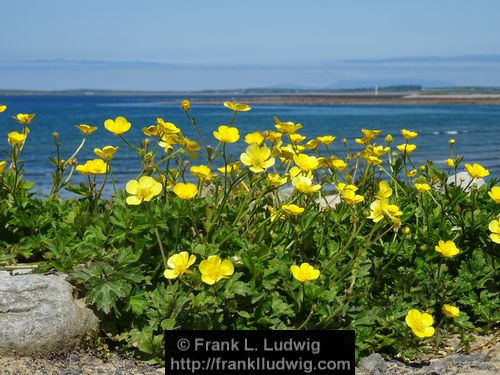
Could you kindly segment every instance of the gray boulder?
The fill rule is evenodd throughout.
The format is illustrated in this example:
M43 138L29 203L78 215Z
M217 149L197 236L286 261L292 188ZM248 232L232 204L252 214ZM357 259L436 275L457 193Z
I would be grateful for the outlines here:
M473 188L478 188L484 185L485 184L485 180L480 178L478 179L473 178L466 172L460 172L455 175L450 175L447 181L447 184L455 184L460 187L465 188L467 187L467 191L469 191Z
M86 307L82 300L74 300L72 292L72 286L59 275L21 274L12 276L9 272L0 271L0 355L15 353L21 355L29 355L37 353L63 352L78 345L85 335L95 333L98 327L98 320L91 310Z

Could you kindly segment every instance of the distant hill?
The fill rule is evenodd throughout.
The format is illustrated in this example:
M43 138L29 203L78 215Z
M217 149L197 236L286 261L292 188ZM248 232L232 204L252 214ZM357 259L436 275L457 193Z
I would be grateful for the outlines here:
M446 87L448 88L457 86L452 82L446 81L414 79L384 79L378 80L374 79L366 80L350 79L352 80L341 80L327 86L325 87L328 89L349 89L372 88L376 86L380 88L387 87L412 86L417 86L425 88L439 88Z

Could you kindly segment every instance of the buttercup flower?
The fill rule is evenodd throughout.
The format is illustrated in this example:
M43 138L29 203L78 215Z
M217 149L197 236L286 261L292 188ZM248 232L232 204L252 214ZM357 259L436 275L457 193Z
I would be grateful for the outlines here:
M264 142L265 139L261 132L256 131L256 132L251 133L246 135L245 137L245 141L247 144L251 144L260 145Z
M420 192L429 192L427 191L431 190L431 186L426 183L421 183L423 184L418 183L415 183L415 188Z
M411 131L404 129L400 131L401 132L403 136L406 140L410 140L416 137L419 134L416 132Z
M288 180L287 177L283 176L283 177L278 174L273 174L269 173L267 176L267 178L270 184L275 187L278 187L285 184Z
M240 159L243 164L249 167L250 170L255 173L260 173L264 171L275 164L275 159L271 155L271 149L265 147L260 147L256 145L251 145L247 147L246 152L240 155Z
M225 175L230 174L240 169L240 162L234 162L232 163L226 165L226 166L218 168L217 169L219 172Z
M491 233L490 234L490 239L494 242L498 244L500 244L500 219L498 219L490 222L488 227Z
M415 150L416 149L416 145L414 144L402 144L395 147L405 156L409 154Z
M307 172L312 171L318 168L319 162L317 158L313 156L309 156L304 154L294 155L293 159L295 163L303 172Z
M430 337L434 335L435 330L432 326L433 322L433 318L430 314L426 313L422 313L415 309L410 309L405 319L406 323L412 330L415 335L420 338Z
M101 159L94 159L92 160L88 160L85 164L76 166L76 169L78 172L86 175L91 174L105 174L107 170L107 164Z
M388 134L385 138L386 143L390 144L393 140L393 138L391 134Z
M222 142L227 143L234 143L240 138L238 129L234 127L230 127L225 125L222 125L218 127L218 131L214 131L213 134L216 139Z
M290 270L294 278L302 283L315 280L320 276L320 271L312 266L308 263L303 263L299 266L295 265L291 265Z
M365 159L369 165L374 166L375 166L381 163L382 161L381 159L375 156L369 155L370 156L366 156Z
M390 151L390 147L384 147L380 145L378 146L368 145L366 148L368 152L375 156L379 157L385 154Z
M227 259L223 261L219 256L213 255L207 259L200 262L199 269L202 275L202 281L208 285L212 285L224 278L228 278L230 276L234 273L234 267L231 261Z
M330 160L325 159L326 165L333 168L337 171L341 171L345 169L347 167L347 163L340 159L334 159Z
M94 153L98 156L102 158L107 160L111 160L114 155L118 149L118 147L108 146L106 146L101 149L99 148L94 148Z
M292 122L281 122L278 117L274 117L275 123L276 123L275 127L281 132L285 134L289 134L289 135L293 134L298 130L302 128L302 124L296 124Z
M4 112L7 108L7 106L5 105L0 105L0 113Z
M104 123L105 128L112 133L116 135L120 135L128 131L131 127L131 123L127 121L126 117L121 116L117 116L115 120L109 119L107 119Z
M21 146L24 142L26 138L26 134L20 133L16 131L14 131L9 133L8 134L8 143L12 146L14 147Z
M452 257L458 254L459 250L456 246L454 242L450 240L446 241L440 240L437 246L435 246L435 250L443 255L443 256L448 257Z
M164 277L168 279L174 279L181 276L186 273L190 273L189 268L191 266L195 263L196 259L196 255L190 255L185 251L174 255L168 258L167 263L170 268L164 271Z
M454 145L456 143L455 139L452 138L448 141L450 145Z
M132 205L138 205L144 201L149 201L160 194L162 190L162 184L154 179L153 177L147 176L143 176L138 180L130 180L126 185L126 189L127 193L132 194L126 200L127 204Z
M500 186L494 186L488 193L489 196L498 204L500 204Z
M191 183L178 183L174 186L173 191L180 199L185 200L189 200L195 197L198 192L198 190L195 184Z
M299 143L306 139L306 136L300 135L302 134L294 133L296 134L291 134L289 135L291 143Z
M17 114L14 118L15 120L24 125L26 125L30 124L35 117L37 115L33 114Z
M307 177L303 176L300 176L292 178L292 184L295 188L301 192L306 193L306 194L313 193L321 189L321 185L318 184L314 185L311 179Z
M365 198L361 195L356 195L355 191L354 191L350 189L344 189L341 194L343 199L347 204L354 205L361 203L364 199Z
M174 124L173 123L164 121L161 117L156 119L156 124L159 128L161 132L161 133L168 134L176 134L180 132L180 129Z
M460 309L455 306L447 304L444 304L442 307L442 311L444 315L448 318L455 318L460 316Z
M244 104L233 102L225 101L223 104L225 107L236 112L244 112L249 111L252 109L251 108L248 104Z
M190 101L188 100L183 100L181 103L181 108L185 111L189 111L190 109Z
M473 178L481 178L485 177L489 175L489 171L479 164L472 164L474 165L469 164L465 164L465 168L468 174Z
M398 206L389 204L389 202L385 199L380 200L376 200L370 205L371 213L368 218L373 220L375 223L380 221L385 217L383 216L388 216L393 222L397 222L399 220L399 216L403 214L400 210Z
M76 127L85 135L89 135L96 131L97 129L97 127L92 126L84 124L76 125Z
M411 170L409 170L405 172L406 176L410 177L414 177L417 173L417 170L415 169Z
M283 204L281 208L286 214L296 216L300 214L304 211L304 208L298 206L294 204Z
M0 172L1 174L4 170L7 163L7 161L1 161L0 164Z
M190 169L191 174L192 174L196 177L201 180L211 180L212 176L212 174L210 168L204 165L201 165L197 166L192 166Z
M158 136L163 133L162 132L161 128L157 125L153 125L146 127L142 128L144 135L149 136Z
M446 159L446 161L445 161L447 166L449 167L447 168L454 168L456 166L455 161L454 159L448 158L450 159Z
M379 190L375 197L378 199L387 199L392 196L393 191L388 182L384 181L380 181L379 184Z
M315 139L320 143L324 145L329 145L337 138L334 136L319 136Z
M340 183L336 186L338 191L342 193L343 191L348 190L357 191L358 189L355 185L342 183Z

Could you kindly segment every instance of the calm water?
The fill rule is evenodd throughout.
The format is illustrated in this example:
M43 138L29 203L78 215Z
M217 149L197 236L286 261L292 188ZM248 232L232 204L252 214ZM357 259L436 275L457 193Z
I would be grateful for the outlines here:
M456 151L464 157L465 162L479 163L490 170L490 177L498 178L500 174L500 106L350 106L262 106L256 106L249 112L239 114L235 124L243 135L255 130L274 129L273 115L284 121L300 122L304 126L299 133L312 137L331 134L337 136L333 149L340 157L344 151L340 140L345 137L354 148L354 138L361 137L360 128L383 129L383 134L393 134L395 145L404 142L399 131L404 128L418 132L419 136L413 141L418 145L412 159L418 164L431 159L441 165L449 155L448 139L456 138ZM179 106L181 98L169 97L67 96L2 96L0 103L8 105L8 110L0 115L0 127L4 133L0 148L3 160L8 149L7 136L8 131L23 129L10 117L18 113L36 113L37 117L32 124L29 139L23 151L26 179L35 182L36 192L45 193L50 186L52 166L47 159L55 154L51 133L57 130L63 143L62 158L68 158L81 141L81 135L74 125L82 123L98 126L99 130L89 137L85 146L78 156L79 162L94 157L93 148L108 145L120 146L119 150L112 162L113 170L117 183L123 186L126 181L136 177L139 166L137 158L120 139L104 129L103 122L107 119L122 115L132 123L132 130L124 135L132 143L138 145L144 137L140 128L154 124L157 116L176 124L187 137L197 140L196 135ZM214 147L216 143L211 133L220 125L229 122L232 113L221 105L195 105L193 113L208 140ZM228 151L234 155L234 161L246 146L241 139L238 144L228 146Z

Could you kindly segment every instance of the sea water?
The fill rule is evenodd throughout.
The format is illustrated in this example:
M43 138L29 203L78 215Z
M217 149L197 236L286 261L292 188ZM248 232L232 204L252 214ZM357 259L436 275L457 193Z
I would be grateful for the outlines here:
M334 105L330 106L292 105L255 105L250 112L239 113L234 124L239 129L241 137L240 142L226 146L234 162L245 149L244 135L257 130L275 129L273 117L277 116L283 121L292 121L303 125L299 132L309 138L324 135L333 135L338 137L330 147L332 153L340 157L346 155L341 139L346 138L351 149L360 149L353 139L362 137L361 128L380 129L384 132L377 138L378 144L385 144L384 138L388 133L394 137L393 146L405 142L399 130L404 129L418 132L419 136L410 142L417 144L417 149L411 156L416 167L429 159L442 166L450 156L449 139L456 139L454 151L464 157L464 163L478 163L490 170L490 178L500 178L500 106L496 105ZM11 117L18 113L35 113L36 117L30 128L31 132L22 153L26 179L35 183L34 190L41 195L46 194L52 184L50 174L54 167L47 159L54 156L55 148L52 133L57 132L62 143L61 158L66 160L80 144L82 135L75 125L86 124L100 127L97 131L88 137L87 142L77 158L80 163L96 157L93 152L94 148L108 145L119 146L119 150L111 162L114 176L118 186L123 187L128 180L136 178L140 169L140 162L136 154L116 136L108 132L103 126L104 120L124 116L132 123L132 129L124 135L129 142L138 146L145 137L142 131L143 127L155 124L157 116L176 124L187 137L198 141L197 135L180 107L181 96L50 96L20 95L16 96L0 96L0 103L8 106L7 111L0 114L0 160L5 160L10 147L7 142L7 133L14 130L21 131L23 127ZM222 106L222 102L232 98L214 97L221 104L207 105L193 105L191 112L210 146L216 147L217 142L211 133L220 125L229 124L233 112ZM75 182L83 181L83 177L75 173ZM190 162L194 165L203 162L202 158Z

